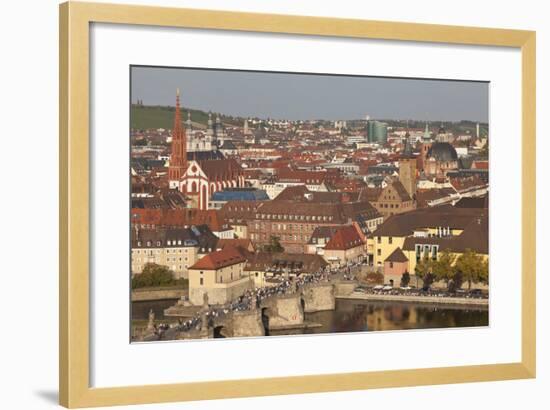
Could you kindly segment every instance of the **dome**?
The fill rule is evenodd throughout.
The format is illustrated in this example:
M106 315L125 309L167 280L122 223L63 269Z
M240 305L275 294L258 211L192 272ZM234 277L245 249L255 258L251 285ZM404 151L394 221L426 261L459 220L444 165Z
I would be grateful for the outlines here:
M433 158L437 161L455 161L459 158L455 149L451 144L444 142L437 142L432 145L427 154L427 158Z

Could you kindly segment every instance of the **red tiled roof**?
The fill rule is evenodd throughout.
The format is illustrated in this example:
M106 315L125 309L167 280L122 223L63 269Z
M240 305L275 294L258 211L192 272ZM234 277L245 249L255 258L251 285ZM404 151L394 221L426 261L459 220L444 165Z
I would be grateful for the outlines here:
M157 226L175 227L206 224L213 231L221 231L229 229L226 222L218 210L179 209L149 209L133 208L131 211L131 221L133 224Z
M339 229L330 240L326 245L325 250L347 250L359 246L363 245L364 243L355 226L351 225L349 226L345 226Z
M210 270L217 270L229 266L244 262L247 260L240 251L234 247L228 246L223 249L206 255L189 268L195 270L199 269Z
M227 247L233 247L240 248L244 249L248 251L254 251L254 247L250 239L239 238L235 238L227 239L228 238L223 238L218 240L217 247L219 249L224 249Z
M473 169L484 169L488 170L489 168L489 162L487 161L473 161L473 163L471 167Z

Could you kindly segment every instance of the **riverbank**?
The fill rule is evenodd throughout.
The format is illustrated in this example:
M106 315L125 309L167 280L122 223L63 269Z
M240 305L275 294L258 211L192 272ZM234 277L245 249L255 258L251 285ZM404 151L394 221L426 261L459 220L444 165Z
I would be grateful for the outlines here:
M146 288L136 289L132 290L131 297L132 302L155 301L159 300L172 299L179 299L183 296L187 296L188 290L184 288L180 287L160 287L158 288Z
M426 296L400 295L384 294L370 294L359 292L354 292L348 295L339 295L335 297L339 299L362 300L367 301L389 301L410 303L414 303L437 304L450 306L455 305L469 306L484 307L488 307L489 303L489 299L478 298L446 297Z

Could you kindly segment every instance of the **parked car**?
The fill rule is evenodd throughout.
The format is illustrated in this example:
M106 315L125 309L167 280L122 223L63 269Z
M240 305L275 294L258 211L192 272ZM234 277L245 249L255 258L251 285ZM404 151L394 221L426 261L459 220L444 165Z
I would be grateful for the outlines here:
M472 297L474 297L478 298L483 296L483 291L480 289L473 289L469 291L469 295Z

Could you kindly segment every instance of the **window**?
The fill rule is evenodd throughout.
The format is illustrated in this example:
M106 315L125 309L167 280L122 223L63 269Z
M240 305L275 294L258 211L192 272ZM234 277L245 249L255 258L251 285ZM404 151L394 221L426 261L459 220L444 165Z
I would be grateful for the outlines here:
M200 285L203 286L204 284L204 278L201 277L200 280Z
M438 251L438 247L439 246L436 245L432 246L432 258L433 260L437 260Z
M390 268L393 268L393 262L390 262L389 265Z
M381 236L378 236L377 239L377 243L380 244L381 244Z
M392 244L393 240L394 239L390 236L389 238L388 236L388 243L391 244Z
M381 249L377 249L377 256L381 256Z

